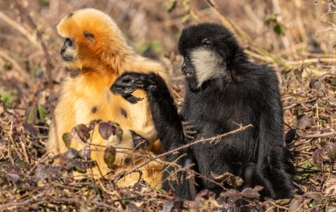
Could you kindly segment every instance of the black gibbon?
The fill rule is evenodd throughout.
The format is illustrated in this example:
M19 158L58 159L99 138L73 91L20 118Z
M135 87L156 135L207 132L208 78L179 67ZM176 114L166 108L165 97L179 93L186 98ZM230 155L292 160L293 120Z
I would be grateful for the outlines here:
M193 169L208 178L216 181L211 173L218 175L228 172L241 177L247 181L247 186L262 186L261 195L276 199L293 197L293 188L291 176L283 170L286 169L283 144L283 113L276 73L266 65L257 65L248 61L247 57L229 30L218 24L203 23L184 29L178 43L178 51L184 58L182 70L186 80L186 92L180 116L178 114L172 97L163 79L157 73L123 73L115 82L111 89L115 93L119 93L126 99L132 99L132 93L139 89L146 90L154 123L163 147L163 151L168 151L192 141L185 138L181 121L185 121L193 125L197 133L194 139L209 138L229 132L238 128L237 124L248 125L254 125L243 131L223 137L216 144L208 142L200 143L192 146L188 149L169 156L167 160L171 162L176 160L183 154L188 155L177 161L179 165L184 166L186 160L191 159L195 164ZM184 173L178 175L178 180L164 181L162 187L166 190L173 190L178 197L190 199L191 195L187 180L181 178L185 177ZM198 191L205 188L219 194L222 190L218 185L205 179L196 177ZM171 174L167 172L163 174L163 180ZM168 171L174 171L171 167Z
M70 14L61 20L57 27L58 32L65 40L60 53L69 74L62 83L60 98L54 112L54 118L50 128L49 140L45 146L51 155L57 155L68 151L62 139L62 133L71 132L73 127L79 124L88 124L93 120L100 119L106 121L110 120L119 123L124 132L121 143L115 139L104 140L99 134L95 127L91 141L91 158L97 161L100 172L94 167L92 174L97 177L101 177L101 172L104 176L110 170L105 163L103 157L105 147L111 145L117 147L130 149L117 152L113 170L117 171L126 170L141 162L139 157L134 154L129 154L134 147L134 137L138 135L148 140L148 146L142 150L154 156L161 148L146 98L137 104L131 104L120 96L112 93L109 88L119 76L127 70L131 70L141 73L155 72L168 81L167 72L160 63L145 58L136 54L132 48L128 45L122 33L112 19L102 12L95 9L81 9ZM160 173L162 169L162 164L154 161L142 168L142 175L144 179L153 185L161 181ZM133 174L119 181L119 186L128 185L137 181L139 174ZM70 147L77 149L87 148L87 145L73 140ZM137 96L146 97L145 91L138 91Z

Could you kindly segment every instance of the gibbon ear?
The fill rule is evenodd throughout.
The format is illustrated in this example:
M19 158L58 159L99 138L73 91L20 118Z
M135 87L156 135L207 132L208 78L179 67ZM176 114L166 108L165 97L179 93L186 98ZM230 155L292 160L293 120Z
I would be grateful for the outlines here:
M83 32L84 35L87 39L88 40L91 42L95 41L94 40L94 35L86 31Z

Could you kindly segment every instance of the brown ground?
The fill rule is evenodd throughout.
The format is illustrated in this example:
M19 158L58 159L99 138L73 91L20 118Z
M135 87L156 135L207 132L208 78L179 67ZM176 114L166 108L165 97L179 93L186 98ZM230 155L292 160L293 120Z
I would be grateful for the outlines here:
M156 211L161 210L168 211L173 205L184 210L201 210L208 211L219 210L238 211L242 209L233 205L245 204L252 210L267 211L336 211L336 151L335 134L336 118L335 114L336 104L336 73L335 43L336 17L334 12L336 4L333 0L304 1L300 0L257 0L215 1L218 6L210 6L210 0L177 0L175 8L171 8L173 1L149 1L133 0L127 1L43 0L34 1L26 0L0 0L0 92L1 96L0 121L0 210L52 210L62 211L81 210L125 210L134 211L147 210ZM236 36L249 55L251 60L257 63L269 63L277 70L282 81L280 86L283 98L286 129L287 146L295 155L293 162L297 170L295 177L296 193L294 199L260 202L256 199L254 191L237 192L229 191L225 193L228 197L215 200L211 194L200 193L195 201L181 203L174 198L140 183L131 188L114 188L112 183L107 180L96 181L92 179L75 181L67 170L82 165L74 160L70 167L52 168L44 148L52 112L57 99L61 80L66 74L59 55L62 39L57 35L55 27L59 20L71 11L85 7L94 7L111 15L127 37L129 42L138 52L150 57L161 59L167 65L172 78L176 94L183 97L183 78L180 72L181 57L177 54L176 43L182 28L200 22L211 22L222 23L235 31ZM235 28L230 27L230 21Z

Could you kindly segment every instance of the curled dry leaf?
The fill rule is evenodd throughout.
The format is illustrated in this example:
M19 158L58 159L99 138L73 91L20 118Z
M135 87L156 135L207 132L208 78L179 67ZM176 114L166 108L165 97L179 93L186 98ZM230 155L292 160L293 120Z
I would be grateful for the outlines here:
M239 186L243 185L244 181L243 179L237 176L233 176L229 177L226 181L230 186L235 187L241 187Z
M74 170L81 173L86 173L86 168L83 161L75 160L72 161L74 166Z
M6 174L8 178L8 179L12 181L13 183L17 185L21 183L21 179L19 175L15 173L8 173Z
M210 173L214 180L222 181L228 179L229 177L233 177L234 175L228 172L225 173L221 175L218 175L213 172L210 172Z
M112 146L109 146L105 149L104 154L104 161L110 169L111 167L112 169L112 166L115 160L116 153L116 149Z
M334 179L331 179L325 182L324 186L325 192L326 194L335 195L336 193L336 178L332 178Z
M39 136L38 135L38 131L33 125L26 122L21 125L24 127L25 131L29 133L31 135L35 137Z
M258 192L262 190L263 189L265 188L262 186L258 186L260 185L256 186L252 189Z
M165 212L171 212L174 206L174 201L170 200L166 200L164 204L163 203L163 207L162 211Z
M47 177L48 171L48 166L41 164L39 165L38 165L35 171L35 175L34 175L37 180L45 179Z
M323 163L324 161L328 161L329 159L324 150L325 149L319 148L313 153L313 156L312 156L314 164L320 168L322 168Z
M83 159L85 160L89 160L91 157L91 151L88 149L82 149L78 152L78 156Z
M90 129L88 130L93 130L96 125L102 121L100 120L92 120L89 124L88 128Z
M78 151L76 149L72 148L71 148L64 154L66 160L67 159L73 159L77 157L78 155Z
M242 196L248 198L255 199L259 198L260 194L258 193L259 192L251 188L245 188L241 193Z
M312 118L306 115L303 115L299 117L297 123L296 129L301 130L303 130L309 128L313 123L313 122Z
M332 142L327 142L327 143L323 148L325 152L331 161L336 161L336 144Z

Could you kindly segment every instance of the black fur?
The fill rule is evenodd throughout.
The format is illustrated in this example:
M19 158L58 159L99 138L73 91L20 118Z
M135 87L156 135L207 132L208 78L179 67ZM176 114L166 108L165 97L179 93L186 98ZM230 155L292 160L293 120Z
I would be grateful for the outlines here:
M171 162L183 154L187 156L178 161L179 165L183 166L186 159L190 158L195 164L194 170L213 180L210 172L220 175L226 172L241 176L248 181L248 186L260 185L265 188L259 192L264 196L272 197L276 199L292 197L293 193L292 179L284 170L286 169L283 142L283 118L277 77L273 70L265 65L257 65L249 62L233 36L226 28L216 24L201 24L187 28L183 31L179 41L179 51L184 58L182 70L186 77L186 93L180 117L168 88L160 76L155 74L125 73L118 78L112 87L112 91L120 94L133 103L140 100L131 95L136 88L144 89L147 93L154 122L165 152L181 146L189 141L184 137L181 121L185 121L192 124L197 132L195 139L208 138L223 134L238 128L237 124L247 125L252 123L253 127L232 135L223 138L216 144L208 142L194 145L189 149L169 156L167 160ZM198 74L193 64L195 59L191 54L200 50L211 52L210 56L216 58L216 70L209 70L213 72L203 82L199 82ZM169 190L171 185L176 195L190 200L191 196L188 181L183 179L182 182L176 181L164 181L162 189ZM205 188L219 194L221 190L219 186L204 179L196 178L198 191ZM185 173L180 173L177 178L184 177ZM163 179L169 176L169 173L165 173Z

